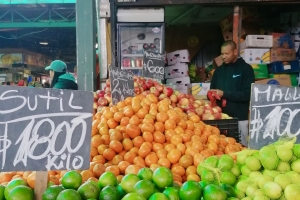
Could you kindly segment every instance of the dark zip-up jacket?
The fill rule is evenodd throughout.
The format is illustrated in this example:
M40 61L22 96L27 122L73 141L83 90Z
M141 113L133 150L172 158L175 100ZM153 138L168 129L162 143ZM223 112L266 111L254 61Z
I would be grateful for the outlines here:
M213 75L211 83L210 89L218 89L224 92L222 99L226 99L226 106L222 108L222 101L218 100L217 103L222 109L224 113L228 114L229 116L237 118L240 120L248 120L249 105L250 101L251 89L251 84L255 81L253 68L248 64L241 58L238 58L236 62L228 64L223 63L221 66L216 69Z

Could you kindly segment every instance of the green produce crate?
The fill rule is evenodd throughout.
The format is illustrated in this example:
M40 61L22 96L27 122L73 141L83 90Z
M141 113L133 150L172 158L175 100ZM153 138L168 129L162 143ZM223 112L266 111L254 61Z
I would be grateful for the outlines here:
M254 71L255 77L255 79L267 79L268 77L268 69L267 64L251 64L252 67Z
M290 78L292 86L293 86L297 87L298 85L298 78L297 80L298 74L269 74L269 78L279 78L281 76L286 76L286 75L290 76Z

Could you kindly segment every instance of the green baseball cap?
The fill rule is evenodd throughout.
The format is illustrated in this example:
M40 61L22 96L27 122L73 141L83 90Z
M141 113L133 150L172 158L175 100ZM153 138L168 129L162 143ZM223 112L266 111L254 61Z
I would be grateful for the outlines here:
M65 64L64 62L60 60L56 60L54 61L49 65L51 66L46 67L45 70L52 70L56 72L65 72L67 68L66 62Z

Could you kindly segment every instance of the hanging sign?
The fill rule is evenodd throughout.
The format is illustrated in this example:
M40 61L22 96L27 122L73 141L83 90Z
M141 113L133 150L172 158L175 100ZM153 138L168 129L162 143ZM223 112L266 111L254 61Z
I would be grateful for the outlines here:
M286 135L292 137L297 136L297 144L300 140L300 88L296 87L285 87L276 85L258 84L252 84L251 94L250 113L249 145L249 148L254 149L259 149L262 147L275 142L281 137Z
M134 96L134 87L133 74L130 72L126 70L122 70L121 68L115 67L110 67L110 79L111 89L112 101L115 106L119 101L123 101L125 98Z
M62 170L73 170L88 169L90 162L90 150L93 106L93 93L91 92L51 89L5 86L0 87L0 171L39 171Z
M164 55L157 53L146 51L144 52L143 69L143 76L146 77L155 79L162 80L164 79L165 67L165 55Z

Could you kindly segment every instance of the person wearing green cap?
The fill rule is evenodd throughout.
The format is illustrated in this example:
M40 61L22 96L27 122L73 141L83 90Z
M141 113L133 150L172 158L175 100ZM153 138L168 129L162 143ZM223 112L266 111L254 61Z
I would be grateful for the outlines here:
M75 77L71 74L66 72L67 68L67 66L63 61L59 60L55 60L49 65L51 66L46 67L45 70L50 70L50 78L52 79L51 84L51 88L62 89L78 90L78 86L75 80Z

